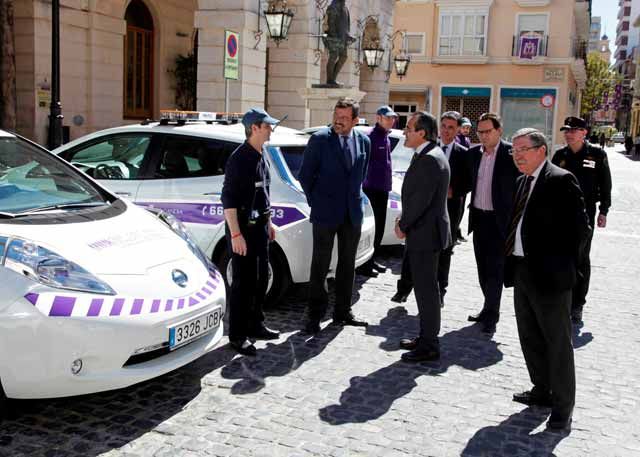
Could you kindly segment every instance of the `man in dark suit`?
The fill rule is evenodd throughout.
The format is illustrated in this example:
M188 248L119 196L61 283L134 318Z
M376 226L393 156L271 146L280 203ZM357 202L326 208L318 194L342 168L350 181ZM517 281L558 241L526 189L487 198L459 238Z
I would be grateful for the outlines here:
M515 191L515 181L519 174L510 155L511 144L502 140L502 126L500 117L493 113L485 113L479 119L477 131L481 144L468 150L472 167L471 174L472 181L471 206L469 217L469 233L473 233L473 241L479 281L484 297L483 308L479 314L469 316L470 321L482 323L482 330L487 333L494 333L499 319L500 303L504 278L504 254L503 250Z
M437 121L430 113L418 112L410 118L405 129L405 146L415 149L415 154L404 178L402 189L402 213L396 222L395 231L399 239L406 239L406 255L410 262L420 320L420 333L417 338L401 340L400 346L409 351L401 356L403 360L413 362L438 360L440 356L438 336L440 329L440 297L437 276L439 258L441 251L451 245L451 233L446 204L450 178L450 168L446 157L436 143L437 135Z
M469 158L466 148L456 141L460 114L454 111L450 111L442 114L440 118L440 139L438 144L448 160L451 175L447 201L447 206L451 227L452 237L457 233L465 196L470 190L471 183ZM411 278L410 263L408 257L405 252L402 264L401 276L397 283L397 292L390 300L400 303L405 302L413 287L413 282ZM443 250L440 256L438 272L438 280L442 307L444 304L444 296L447 290L451 259L453 254L454 244Z
M544 134L534 129L522 129L513 136L513 160L523 175L517 181L517 192L504 250L506 255L505 282L506 287L514 286L514 299L517 324L520 341L533 389L513 395L513 400L529 405L547 406L552 408L547 427L557 429L565 429L570 427L575 398L575 373L570 315L572 289L576 282L578 268L590 231L582 193L577 180L572 174L546 161L547 146Z
M311 209L310 219L313 226L313 248L310 278L307 333L314 334L320 331L320 323L327 309L326 277L329 269L335 236L338 238L338 257L335 286L335 302L333 322L338 325L367 326L366 322L356 319L351 311L357 249L360 237L364 206L362 183L367 173L370 151L370 139L352 128L358 123L359 105L354 100L346 98L338 101L334 109L332 126L323 129L312 135L305 151L299 175L299 179Z

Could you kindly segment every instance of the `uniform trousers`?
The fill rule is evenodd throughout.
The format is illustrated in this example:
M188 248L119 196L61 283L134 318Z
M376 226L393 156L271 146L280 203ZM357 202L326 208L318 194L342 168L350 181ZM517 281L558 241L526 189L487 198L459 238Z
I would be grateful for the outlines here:
M530 268L524 259L515 261L514 294L515 313L519 337L526 364L532 384L544 392L551 392L553 410L563 414L570 414L574 407L576 386L575 377L574 356L572 342L572 327L569 315L571 303L571 290L552 293L544 293L536 288L532 280Z
M583 307L586 302L586 297L589 289L591 268L590 259L590 252L593 236L595 229L595 203L587 208L587 213L592 230L587 239L582 254L582 258L581 262L578 266L578 275L577 280L572 292L572 298L571 311L582 311Z
M232 270L232 281L230 291L228 312L229 316L229 339L233 341L242 340L262 326L264 321L263 306L268 283L268 226L264 223L258 223L254 225L248 225L241 230L247 245L247 254L243 256L233 253L231 258ZM230 233L227 228L227 240L229 252L232 252Z

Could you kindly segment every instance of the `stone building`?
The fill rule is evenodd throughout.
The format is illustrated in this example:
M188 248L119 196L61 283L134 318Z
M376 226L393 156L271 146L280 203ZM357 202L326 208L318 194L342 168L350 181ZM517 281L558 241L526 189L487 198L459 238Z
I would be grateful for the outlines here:
M338 91L311 91L311 86L323 81L325 58L319 36L322 32L324 12L331 0L289 0L287 6L294 14L287 40L276 44L269 37L263 12L274 0L61 0L60 18L61 22L61 100L65 126L71 139L99 129L159 116L160 109L175 108L185 100L180 88L186 81L176 76L177 60L182 56L182 69L189 64L188 55L194 54L192 70L197 76L186 82L195 86L197 110L221 112L225 110L225 81L223 77L223 58L225 46L225 29L239 33L239 80L229 80L229 112L240 112L254 106L264 106L276 117L288 116L286 125L298 128L331 121L326 109L340 93L349 93L362 98L362 116L371 119L378 105L388 100L389 84L384 65L372 71L362 64L363 56L357 41L349 48L349 57L337 79L353 89ZM15 31L18 103L18 131L42 144L46 142L49 110L51 69L51 2L46 0L20 0L15 3ZM347 0L351 21L351 35L362 37L367 20L376 22L381 47L387 46L392 30L394 0Z

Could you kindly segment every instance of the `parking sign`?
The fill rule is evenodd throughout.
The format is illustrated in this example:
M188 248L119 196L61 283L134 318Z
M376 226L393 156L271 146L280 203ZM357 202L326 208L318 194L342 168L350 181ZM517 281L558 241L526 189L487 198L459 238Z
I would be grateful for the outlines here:
M228 79L239 80L239 65L238 61L239 55L239 34L232 31L225 30L224 59L224 78Z

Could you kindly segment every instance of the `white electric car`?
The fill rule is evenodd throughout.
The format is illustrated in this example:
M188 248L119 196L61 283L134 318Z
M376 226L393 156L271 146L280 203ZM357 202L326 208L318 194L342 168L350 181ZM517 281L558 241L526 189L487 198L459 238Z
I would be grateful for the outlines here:
M225 290L222 277L196 245L182 224L170 215L159 211L150 212L117 197L63 160L22 138L0 130L0 404L7 398L44 398L77 395L125 387L161 375L191 362L214 348L223 336L222 318L225 312Z
M391 154L392 164L392 189L389 194L384 233L381 242L382 245L395 245L403 243L395 236L394 228L396 217L402 212L401 199L401 189L404 176L409 166L414 151L404 146L405 137L402 130L392 129L389 134L392 152ZM289 148L282 148L283 154L294 176L297 176L302 162L303 149ZM373 127L363 125L359 125L354 128L367 136ZM303 130L304 134L310 135L324 127L321 126L308 128Z
M230 278L230 257L225 236L223 208L220 199L226 162L231 153L246 139L243 124L208 121L178 122L171 120L163 120L113 128L90 134L69 143L53 151L116 193L140 205L162 209L184 222L207 257L219 266L225 277ZM312 227L309 221L310 209L301 187L283 157L283 150L295 149L303 153L308 137L297 130L277 126L265 148L265 153L271 172L271 187L272 221L276 230L276 240L270 244L270 274L267 301L276 304L283 296L291 282L298 283L309 282L312 251ZM356 266L364 263L373 253L374 220L371 205L364 195L365 214L360 242L357 251ZM330 274L335 274L335 248ZM209 119L209 113L201 113L200 119Z

